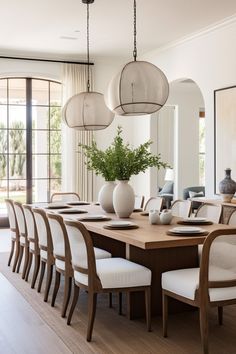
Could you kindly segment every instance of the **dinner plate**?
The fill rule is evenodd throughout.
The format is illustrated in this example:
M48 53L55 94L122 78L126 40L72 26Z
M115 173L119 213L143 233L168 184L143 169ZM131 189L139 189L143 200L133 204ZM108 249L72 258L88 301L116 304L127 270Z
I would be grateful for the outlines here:
M65 204L50 204L45 208L50 209L62 209L69 208L69 206Z
M209 221L206 219L208 218L200 217L187 217L189 218L184 218L183 220L184 222L193 223L197 223L199 222L200 223Z
M72 202L68 202L67 204L72 206L83 205L90 205L90 203L86 201L76 201Z
M133 225L133 223L128 221L111 221L111 222L106 225L108 225L112 227L117 227L115 226L121 227L125 227Z
M87 215L83 218L81 220L85 219L88 220L102 220L106 219L106 220L108 219L106 215L98 215L92 214L94 215Z
M87 213L88 211L84 209L77 209L73 208L69 208L67 209L63 210L65 209L59 211L58 213L63 214L76 214Z
M200 233L205 232L205 230L201 228L197 227L190 227L187 226L183 227L175 227L169 230L169 231L173 233L178 233L176 234L180 233L182 234L186 233L190 234L188 233Z

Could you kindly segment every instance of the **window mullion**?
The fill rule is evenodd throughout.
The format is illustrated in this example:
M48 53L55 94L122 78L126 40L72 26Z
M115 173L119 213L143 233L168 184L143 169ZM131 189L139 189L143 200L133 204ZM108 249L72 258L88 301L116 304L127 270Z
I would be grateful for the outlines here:
M26 197L27 203L32 203L32 79L30 78L26 78L26 157L27 155L26 164Z

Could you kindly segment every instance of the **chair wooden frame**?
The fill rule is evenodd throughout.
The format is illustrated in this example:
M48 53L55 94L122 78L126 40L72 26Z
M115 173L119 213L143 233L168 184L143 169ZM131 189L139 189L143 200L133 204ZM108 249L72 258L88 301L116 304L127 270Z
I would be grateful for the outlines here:
M32 210L34 214L38 214L37 213L41 215L44 221L46 229L47 237L47 246L41 245L40 242L40 236L39 239L39 249L47 252L47 259L41 256L40 255L41 262L41 266L40 277L37 290L40 293L45 271L45 267L47 268L45 292L44 293L44 301L47 302L50 289L51 285L53 272L53 268L55 263L55 260L53 254L53 246L50 228L46 212L42 209L38 208L33 208ZM37 230L38 234L39 236L39 230ZM37 222L36 225L37 227Z
M188 216L192 215L191 214L192 206L192 202L190 200L186 200L178 199L174 201L171 206L171 210L177 203L181 202L185 202L183 203L189 204L189 209Z
M150 197L145 204L144 209L145 212L146 210L147 205L151 202L149 201L159 199L161 200L160 207L160 212L163 208L164 200L161 196L156 196L158 197Z
M79 202L80 198L81 197L77 194L79 193L73 192L55 192L57 193L53 193L50 198L50 202L54 202L54 200L53 200L55 196L59 196L72 195L77 197Z
M54 307L56 298L60 284L61 273L65 278L64 291L63 303L61 312L61 316L65 318L71 294L71 290L73 274L73 271L71 263L71 255L70 246L69 242L66 228L62 216L61 216L57 214L48 213L47 215L48 219L55 220L58 222L62 230L63 234L64 242L65 255L63 258L61 255L57 255L54 250L54 258L65 262L65 270L63 270L55 266L56 270L55 282L54 287L53 294L51 302L51 306ZM52 240L53 242L53 237Z
M83 224L77 221L72 221L64 220L65 224L76 228L80 231L84 239L86 246L87 252L87 256L88 268L78 267L72 264L73 269L82 273L88 275L88 286L85 285L74 280L74 294L73 299L69 313L67 321L68 326L71 322L71 319L78 299L80 287L88 291L88 316L87 337L87 341L91 341L94 322L96 310L97 296L98 293L107 293L118 292L116 293L126 292L128 293L136 291L145 291L146 320L148 332L151 330L151 315L150 311L151 307L150 305L151 301L150 286L135 287L121 288L109 288L104 289L99 278L97 274L96 268L96 264L94 250L92 240L90 234Z
M27 236L29 244L32 243L34 244L34 247L32 248L29 247L29 258L28 265L25 278L25 281L28 281L28 278L32 264L33 256L34 258L34 267L33 274L31 282L31 286L32 290L35 286L35 285L39 271L40 265L40 252L38 240L38 236L37 229L36 225L32 206L27 204L23 204L22 206L25 214L25 209L26 210L28 210L31 214L33 219L34 225L34 238L29 234L29 230L27 228ZM25 216L26 224L27 226L27 219L26 215Z
M23 219L25 232L21 232L20 230L19 223L18 221L19 236L22 237L24 237L25 241L23 244L20 240L20 245L19 258L17 268L17 273L19 273L20 268L23 256L24 254L24 264L22 274L22 279L25 279L28 266L29 258L29 242L27 236L27 229L24 211L21 203L16 201L14 201L14 207L18 207L21 211ZM15 209L16 217L17 220L17 214Z
M14 201L10 199L5 199L5 203L7 204L8 203L13 212L15 221L15 228L13 228L10 224L10 231L15 234L15 238L12 238L11 241L11 249L8 261L8 266L10 266L12 258L13 258L14 252L15 251L14 261L13 264L12 271L15 272L19 257L20 249L20 239L18 225L15 212L14 205ZM9 223L10 221L10 216L9 218Z
M223 323L223 306L229 305L236 304L236 298L228 300L211 302L209 296L209 288L222 288L236 286L236 278L231 280L221 281L209 281L209 259L210 249L213 242L216 238L220 236L231 235L236 235L236 227L231 229L227 229L217 230L210 233L206 239L203 246L201 262L200 268L199 283L199 287L196 291L195 296L195 300L189 299L174 293L163 289L162 293L163 319L163 336L167 337L168 304L168 297L174 298L180 301L199 308L200 320L201 341L204 354L209 354L208 343L209 332L208 315L208 311L210 307L218 307L218 314L219 324L222 325Z
M143 209L144 203L144 199L145 199L143 195L142 196L140 195L135 195L135 199L138 198L140 199L140 204L137 208Z
M198 216L199 212L203 208L206 206L210 206L217 207L221 210L219 217L219 219L217 223L219 223L221 219L223 210L222 205L218 205L213 203L202 203L199 207L196 212L196 216Z

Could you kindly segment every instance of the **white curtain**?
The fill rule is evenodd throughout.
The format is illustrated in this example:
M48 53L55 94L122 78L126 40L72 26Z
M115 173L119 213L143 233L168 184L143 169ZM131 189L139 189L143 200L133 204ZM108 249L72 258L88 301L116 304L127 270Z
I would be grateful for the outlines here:
M93 176L92 172L88 171L85 162L85 158L83 152L79 149L78 145L80 142L84 144L90 145L93 137L92 132L79 131L69 128L63 123L62 126L62 191L67 192L77 192L83 200L93 201ZM74 95L87 90L87 65L75 64L63 64L62 83L62 101L64 105L69 98ZM90 65L90 74L91 88L93 85L92 68Z

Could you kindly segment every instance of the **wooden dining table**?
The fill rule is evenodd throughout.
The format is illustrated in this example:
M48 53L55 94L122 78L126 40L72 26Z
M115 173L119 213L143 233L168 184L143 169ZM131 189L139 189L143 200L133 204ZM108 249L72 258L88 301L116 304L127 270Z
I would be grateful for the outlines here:
M75 208L84 209L89 213L85 214L61 214L64 218L82 221L86 227L90 232L95 246L105 249L112 253L113 257L123 257L148 267L152 272L151 299L152 304L151 309L153 315L161 314L161 277L162 273L170 270L197 267L199 266L198 251L198 245L203 244L206 236L202 236L194 234L188 235L179 235L173 236L167 234L170 229L179 225L180 218L174 217L170 225L151 225L147 215L143 215L139 212L135 212L127 219L118 219L115 214L106 214L98 205L82 205ZM128 220L139 226L135 229L109 229L103 228L109 221L84 221L80 219L91 214L104 214L112 220ZM144 307L143 294L139 293L132 293L128 299L128 314L129 318L135 318L144 316L145 311ZM170 312L176 312L188 309L186 305L179 303L173 299L170 303ZM223 224L213 224L209 225L200 225L208 233L217 229L224 229L230 227ZM61 212L55 210L54 212Z

